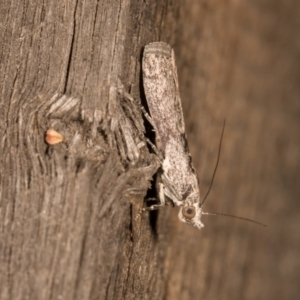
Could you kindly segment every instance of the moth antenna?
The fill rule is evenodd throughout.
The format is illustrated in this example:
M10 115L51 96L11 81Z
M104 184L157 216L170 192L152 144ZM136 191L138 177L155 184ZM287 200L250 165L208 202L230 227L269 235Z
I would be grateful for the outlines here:
M253 220L251 219L246 218L242 217L239 217L234 215L219 213L206 212L202 212L203 215L209 215L218 216L222 216L234 218L246 221L251 222L257 225L264 226L262 227L266 227L268 226L264 224Z
M218 155L216 164L213 174L211 182L208 190L205 196L201 202L200 205L200 207L202 207L206 199L209 194L213 184L215 176L219 162L221 150L222 142L225 126L225 121L224 119L223 126L223 127L220 140L219 145Z

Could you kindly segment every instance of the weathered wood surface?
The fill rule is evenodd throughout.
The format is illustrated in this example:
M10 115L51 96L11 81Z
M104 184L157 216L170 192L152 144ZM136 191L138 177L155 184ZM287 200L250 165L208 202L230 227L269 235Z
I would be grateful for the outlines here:
M190 0L186 1L93 1L40 1L24 2L3 0L1 4L0 138L0 299L260 299L299 299L299 279L300 224L299 213L300 138L299 63L300 6L297 1L243 1L235 2ZM144 128L138 104L142 96L140 67L142 48L146 43L159 40L169 42L175 50L188 137L194 162L200 176L202 196L207 190L215 163L223 119L227 121L220 164L213 189L205 206L206 210L228 213L260 220L268 224L267 230L228 218L205 217L205 229L198 231L178 222L176 209L168 207L150 218L146 213L141 219L135 219L156 168L155 161L142 142ZM64 143L49 147L43 140L47 128L53 128L64 136ZM119 83L119 78L124 85L124 93ZM127 92L133 97L133 101L126 97Z

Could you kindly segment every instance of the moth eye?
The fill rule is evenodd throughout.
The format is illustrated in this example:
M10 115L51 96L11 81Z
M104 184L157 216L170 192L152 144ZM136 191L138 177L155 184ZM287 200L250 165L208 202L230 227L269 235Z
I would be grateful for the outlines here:
M195 217L196 213L195 207L193 206L186 206L188 207L184 207L182 210L182 215L187 219L191 219Z

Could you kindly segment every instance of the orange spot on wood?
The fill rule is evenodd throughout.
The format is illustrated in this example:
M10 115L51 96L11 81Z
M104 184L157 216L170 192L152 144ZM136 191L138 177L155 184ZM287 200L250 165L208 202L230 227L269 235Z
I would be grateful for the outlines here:
M56 131L52 129L49 129L46 131L45 140L49 145L54 145L59 143L63 141L63 136L59 133Z

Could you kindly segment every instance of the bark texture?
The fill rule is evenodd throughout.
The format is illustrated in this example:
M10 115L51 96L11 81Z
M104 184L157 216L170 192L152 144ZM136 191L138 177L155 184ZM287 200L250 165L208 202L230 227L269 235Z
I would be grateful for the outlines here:
M297 0L213 1L192 0L182 1L127 0L113 1L29 1L3 0L0 5L0 62L0 300L41 299L239 299L298 299L300 295L299 280L300 221L299 216L300 176L300 114L299 63L300 5ZM227 119L220 163L213 189L205 206L206 211L234 214L267 223L267 229L227 218L205 217L205 229L198 231L178 222L176 209L169 207L154 213L136 217L158 166L157 161L144 142L144 124L139 104L144 101L140 67L143 45L153 41L169 42L175 49L179 80L190 150L200 178L202 197L208 188L216 159L223 120ZM45 134L50 128L64 136L61 143L50 145L45 142Z

